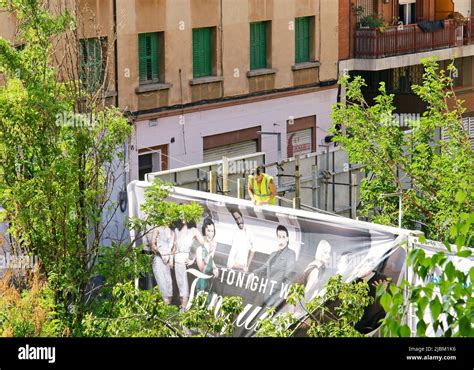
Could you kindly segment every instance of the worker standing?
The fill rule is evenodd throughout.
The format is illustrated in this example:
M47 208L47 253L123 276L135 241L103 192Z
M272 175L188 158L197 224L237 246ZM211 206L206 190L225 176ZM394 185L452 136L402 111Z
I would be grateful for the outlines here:
M263 205L267 204L276 205L276 189L274 184L273 177L265 173L263 167L259 165L248 178L247 190L252 201L255 205Z

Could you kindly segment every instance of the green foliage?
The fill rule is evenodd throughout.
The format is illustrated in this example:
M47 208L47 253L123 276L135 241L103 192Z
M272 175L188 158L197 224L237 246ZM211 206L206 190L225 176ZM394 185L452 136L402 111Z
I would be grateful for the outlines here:
M346 102L337 104L333 109L333 122L342 126L342 133L335 130L336 136L335 140L348 152L351 162L365 165L365 171L369 176L361 182L360 194L363 207L362 214L377 223L398 225L398 197L380 197L380 195L390 193L403 193L403 227L415 228L422 224L427 237L437 240L443 240L450 235L450 228L455 225L460 214L467 214L474 211L474 154L462 122L462 101L456 99L452 86L453 82L450 76L453 66L449 67L447 72L440 70L434 59L424 60L424 76L422 85L412 87L414 92L426 103L428 108L419 121L408 121L409 131L401 131L399 123L392 117L395 110L393 102L394 96L387 93L384 84L380 84L380 95L374 99L374 104L370 106L365 101L362 91L366 85L361 77L343 77L340 82L346 90ZM404 189L399 173L405 175L405 181L411 180L413 186L408 190ZM435 139L442 128L450 139L444 140ZM472 223L468 226L471 231L464 242L468 241L472 244Z
M0 38L0 69L6 80L5 85L0 87L0 203L5 208L0 220L9 223L9 234L13 237L13 248L38 257L41 262L41 271L47 278L57 313L67 326L79 325L85 307L88 284L95 272L95 264L101 245L106 222L105 213L111 205L110 197L118 165L117 154L132 133L131 127L118 109L107 107L103 103L75 92L76 80L65 81L52 64L55 41L74 27L74 21L68 12L58 14L48 11L44 2L33 0L0 1L0 6L13 13L18 21L18 38L25 46L20 50L15 48L7 41Z
M188 336L208 337L210 336L214 337L231 336L235 329L235 322L238 316L243 310L243 302L241 297L223 297L219 304L212 304L207 307L208 302L212 302L212 296L210 298L206 292L200 292L194 299L190 308L181 314L179 325Z
M417 280L411 281L404 280L398 287L392 286L388 291L382 290L377 293L381 295L381 303L387 314L382 326L382 334L386 336L408 336L412 334L407 328L409 312L417 318L416 336L436 335L449 337L453 336L474 337L474 302L473 295L474 267L465 272L458 270L448 256L456 256L462 260L472 256L472 249L468 249L463 246L469 232L469 226L465 226L467 221L474 219L474 213L462 215L459 222L452 228L456 231L451 235L454 239L464 241L452 247L446 242L448 248L428 256L423 250L415 247L408 252L407 262L412 269ZM458 197L458 202L463 202L464 197ZM469 264L468 260L464 261Z
M312 337L360 337L364 336L354 328L364 314L364 309L374 300L369 295L369 286L363 282L343 282L341 274L330 278L325 285L325 293L321 296L315 297L312 301L304 303L304 286L296 284L292 286L287 301L294 306L303 306L307 314L302 320L297 320L292 313L286 313L276 316L273 310L268 311L266 317L259 322L257 330L257 336L287 337L293 336L297 332L303 330L305 335Z
M382 32L384 32L386 27L387 27L387 24L382 16L374 15L369 15L363 17L360 22L360 26L363 27L367 27L373 29L377 29Z
M167 202L166 200L172 190L172 185L168 183L164 183L161 179L157 178L151 186L145 191L145 201L141 207L141 209L146 215L144 222L147 224L156 226L169 226L174 222L178 220L185 222L193 221L197 223L202 215L203 209L198 203L184 204L179 204L172 202ZM133 220L136 226L140 227L140 220ZM144 228L142 224L140 228Z
M36 271L34 274L21 277L8 272L0 281L0 336L5 337L23 337L42 336L55 337L63 335L65 328L58 319L54 307L54 301L52 292ZM17 288L19 281L23 281L24 289Z
M234 298L224 297L218 309L214 306L209 308L205 307L207 295L203 294L197 295L190 308L184 312L178 312L177 307L166 304L163 300L157 287L152 291L136 289L131 282L115 285L110 300L105 301L101 311L87 314L83 323L84 335L88 336L111 337L173 337L196 336L200 337L229 336L233 334L235 319L243 309L241 298Z

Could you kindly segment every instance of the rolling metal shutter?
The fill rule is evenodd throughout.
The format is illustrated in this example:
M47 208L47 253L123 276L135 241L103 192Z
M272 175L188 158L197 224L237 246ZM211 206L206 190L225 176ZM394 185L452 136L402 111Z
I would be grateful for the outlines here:
M474 117L465 117L464 119L463 117L464 128L470 139L471 144L471 148L474 149ZM444 128L443 130L442 128L442 140L449 140L449 136Z
M240 142L210 149L204 151L204 163L219 160L221 160L223 156L230 158L251 154L258 152L257 151L257 140L252 140L250 141Z

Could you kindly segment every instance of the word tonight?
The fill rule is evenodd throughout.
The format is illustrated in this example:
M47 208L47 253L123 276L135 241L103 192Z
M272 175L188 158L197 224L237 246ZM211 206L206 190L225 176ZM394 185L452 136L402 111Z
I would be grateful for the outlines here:
M49 363L55 363L55 347L30 347L28 344L24 347L20 347L18 350L18 360L48 360Z
M290 284L280 283L279 286L277 281L264 278L260 278L252 273L248 274L241 272L237 272L233 270L229 270L221 267L220 281L225 282L229 285L235 285L236 287L243 288L253 291L258 291L259 293L272 295L274 291L275 286L280 289L280 297L286 299L289 293Z

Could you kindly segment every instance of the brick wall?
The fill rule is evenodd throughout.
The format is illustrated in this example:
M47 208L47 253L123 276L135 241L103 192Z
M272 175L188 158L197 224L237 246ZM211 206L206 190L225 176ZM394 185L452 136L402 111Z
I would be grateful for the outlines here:
M349 22L351 14L350 7L351 9L350 0L339 0L339 60L344 60L350 58L350 22Z

